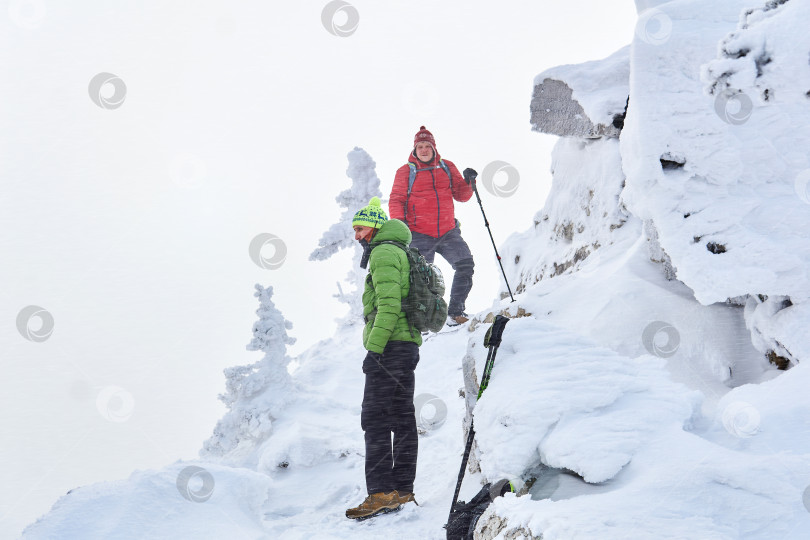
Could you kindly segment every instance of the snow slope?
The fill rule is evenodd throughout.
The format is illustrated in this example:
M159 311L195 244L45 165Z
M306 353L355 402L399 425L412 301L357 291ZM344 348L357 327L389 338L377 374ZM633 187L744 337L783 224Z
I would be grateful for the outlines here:
M446 415L436 416L436 406L427 402L422 409L419 464L415 490L421 507L407 508L398 513L358 524L344 518L345 509L358 503L365 497L363 466L364 443L359 419L363 385L361 327L356 325L317 346L303 356L293 378L304 391L296 403L289 405L262 449L262 460L253 468L220 465L210 458L192 463L177 463L158 471L138 471L127 481L98 484L77 490L63 497L45 517L25 531L23 538L272 538L295 539L330 538L377 538L394 530L399 538L441 538L464 443L459 428L464 412L463 399L459 396L461 361L469 334L463 330L428 339L421 349L421 360L416 372L416 396L437 396L439 405L446 405ZM175 484L180 471L187 466L200 466L213 477L212 497L196 503L181 496ZM111 515L105 520L88 518L100 511ZM471 480L462 495L477 489L477 481ZM203 485L191 488L199 492Z
M178 481L187 467L199 467L200 464L177 463L158 471L137 471L126 480L96 484L71 491L54 505L46 519L26 529L22 538L63 539L202 538L261 538L263 534L263 510L270 481L268 477L251 470L225 467L205 462L202 474L189 475L190 482L184 485L181 491ZM213 485L213 489L205 484L206 477Z
M810 478L806 435L797 436L794 419L809 415L800 398L808 376L800 365L768 383L728 388L719 373L692 370L706 352L684 338L669 358L665 344L648 353L640 336L649 315L644 297L658 288L658 317L700 325L708 321L743 327L740 307L701 307L665 278L658 264L649 260L643 229L638 221L623 230L637 241L622 241L599 252L601 272L588 269L541 282L518 298L519 305L533 314L508 323L489 386L475 412L482 474L468 474L461 497L468 499L484 479L511 478L528 485L527 470L536 476L526 497L508 496L492 508L508 528L524 527L547 538L786 538L792 523L798 538L810 529L810 516L801 504L805 479ZM363 437L358 425L362 390L360 325L349 326L300 357L293 375L297 398L280 413L269 436L257 444L259 459L224 465L210 457L194 463L177 463L158 471L138 471L127 481L88 486L65 496L46 517L27 529L24 538L76 537L89 538L219 538L228 526L234 538L253 538L441 538L463 446L462 357L468 354L477 360L480 373L486 324L477 324L472 333L466 328L429 337L421 349L416 391L421 432L416 491L421 506L359 524L344 519L343 511L363 498ZM188 466L199 466L213 477L212 497L200 503L185 499L176 487L179 471ZM595 322L594 335L609 331L606 320L626 329L625 355L569 328L587 316ZM740 360L753 363L759 380L773 373L752 354L750 345L722 335L723 345ZM640 292L615 304L615 284ZM494 309L517 309L504 300ZM99 512L112 516L104 520L88 519ZM783 397L796 405L786 410L780 403ZM625 316L600 315L615 308ZM202 492L206 486L197 484L190 492Z

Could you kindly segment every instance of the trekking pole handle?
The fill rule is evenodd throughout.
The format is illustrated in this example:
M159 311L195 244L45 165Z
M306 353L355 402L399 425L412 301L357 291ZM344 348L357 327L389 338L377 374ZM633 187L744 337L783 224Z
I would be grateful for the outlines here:
M485 336L484 345L486 347L499 347L501 343L503 334L506 324L509 320L509 318L502 315L497 315L492 325Z

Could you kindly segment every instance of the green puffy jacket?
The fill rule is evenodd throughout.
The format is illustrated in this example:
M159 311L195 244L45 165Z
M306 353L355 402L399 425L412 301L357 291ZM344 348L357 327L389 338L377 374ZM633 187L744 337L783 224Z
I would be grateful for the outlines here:
M369 351L382 353L388 341L407 341L422 345L422 338L420 332L410 328L401 304L409 291L409 276L410 268L406 253L399 247L389 244L377 245L385 239L400 242L407 246L411 243L412 235L405 223L394 218L385 222L376 234L371 242L372 249L369 261L369 273L365 281L365 289L362 297L364 317L367 321L363 334L363 345ZM370 316L376 309L376 315Z

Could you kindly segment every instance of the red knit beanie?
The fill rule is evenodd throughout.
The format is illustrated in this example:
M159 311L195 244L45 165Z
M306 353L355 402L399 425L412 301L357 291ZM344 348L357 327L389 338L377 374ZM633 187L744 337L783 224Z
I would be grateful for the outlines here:
M425 126L421 126L419 131L416 134L414 140L414 148L420 142L426 142L430 143L435 152L436 146L435 139L431 132L427 130Z

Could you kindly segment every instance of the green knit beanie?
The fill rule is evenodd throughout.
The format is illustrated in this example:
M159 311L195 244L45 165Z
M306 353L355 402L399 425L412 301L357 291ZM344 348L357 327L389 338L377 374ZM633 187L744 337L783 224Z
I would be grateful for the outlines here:
M352 226L365 226L379 229L388 219L386 214L381 207L381 200L377 197L372 197L368 205L357 212L353 217Z

